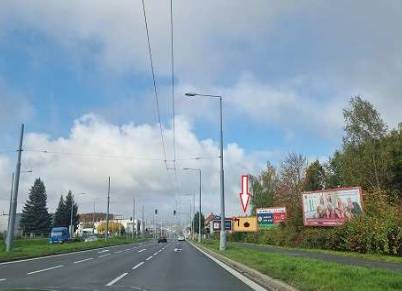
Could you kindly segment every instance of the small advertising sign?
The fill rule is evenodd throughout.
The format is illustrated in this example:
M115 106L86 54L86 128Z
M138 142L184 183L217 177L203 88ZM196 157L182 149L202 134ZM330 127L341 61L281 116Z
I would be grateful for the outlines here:
M233 219L233 232L256 232L257 230L257 220L256 216L252 216L248 217L238 217Z
M277 226L280 222L284 222L286 219L286 208L284 207L276 207L274 208L262 208L256 209L257 220L259 229L268 229L274 226Z
M212 224L213 227L213 231L220 231L221 227L220 228L221 222L220 220L214 220ZM227 219L226 217L225 222L225 230L227 231L231 231L232 229L232 223L231 219Z

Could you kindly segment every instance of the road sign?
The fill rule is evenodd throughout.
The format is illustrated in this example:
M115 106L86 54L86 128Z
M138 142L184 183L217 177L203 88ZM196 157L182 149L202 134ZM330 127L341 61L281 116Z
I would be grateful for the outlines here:
M240 200L242 209L244 213L246 213L248 207L251 194L249 193L248 186L248 182L249 176L247 175L242 175L241 179L242 187L242 191L240 194Z
M277 225L281 222L284 222L286 219L286 208L284 207L277 207L273 208L262 208L256 209L257 220L259 229L267 229Z
M233 219L233 232L256 232L257 230L257 217L255 216L252 216L248 217L238 217Z
M226 218L225 221L225 230L227 231L231 231L232 229L232 220ZM213 226L213 230L216 231L220 231L221 227L220 229L221 221L219 220L214 220L212 226Z

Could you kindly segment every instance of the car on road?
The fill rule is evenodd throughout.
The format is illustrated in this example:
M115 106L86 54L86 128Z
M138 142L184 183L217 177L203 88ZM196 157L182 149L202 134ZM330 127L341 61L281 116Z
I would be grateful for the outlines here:
M167 238L165 237L159 237L158 239L158 243L167 243Z
M185 237L181 235L180 234L177 238L178 241L185 241Z
M52 244L59 243L63 243L70 240L70 235L67 227L53 227L51 230L49 239L49 243Z

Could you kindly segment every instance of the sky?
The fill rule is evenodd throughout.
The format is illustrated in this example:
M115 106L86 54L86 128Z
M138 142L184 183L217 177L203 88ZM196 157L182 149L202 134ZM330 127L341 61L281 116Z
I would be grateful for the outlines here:
M92 211L94 202L97 211L106 211L107 178L111 177L111 212L131 217L133 196L136 200L138 214L144 205L146 218L156 209L169 220L176 205L181 218L187 217L192 195L198 191L197 172L183 171L184 166L202 169L203 211L219 213L219 105L214 99L185 97L184 93L189 91L223 96L224 155L226 207L228 215L241 215L239 196L241 174L258 175L268 160L277 166L289 152L302 153L310 161L317 159L324 161L341 146L343 131L343 110L352 96L360 95L374 105L392 129L401 121L402 95L402 39L399 34L402 23L402 1L307 1L173 0L175 87L175 135L173 129L171 82L170 0L146 0L145 4L157 84L162 129L167 161L166 166L156 111L141 0L106 1L102 0L59 1L43 0L31 1L5 0L0 2L0 212L8 213L11 175L14 170L20 125L25 124L24 148L22 168L33 173L22 173L18 205L21 210L35 178L40 177L46 184L49 211L54 212L60 195L72 189L82 212ZM178 160L173 164L173 138Z

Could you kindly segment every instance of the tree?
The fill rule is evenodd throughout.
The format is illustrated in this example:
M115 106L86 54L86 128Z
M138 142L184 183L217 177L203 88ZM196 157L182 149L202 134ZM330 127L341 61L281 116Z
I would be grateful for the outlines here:
M255 214L256 209L260 208L273 206L275 193L277 190L278 182L278 178L275 167L270 164L270 162L267 162L266 169L262 171L258 177L250 176L251 180L252 194L250 202L252 207L252 213Z
M125 230L123 225L122 224L117 222L109 221L108 230L109 233L112 234L124 234ZM98 233L103 234L105 233L106 229L106 222L103 222L97 226L97 229Z
M199 232L199 212L196 212L193 219L194 225L194 232L197 233ZM201 231L202 233L204 228L205 218L204 216L201 212Z
M53 226L65 226L69 225L68 221L66 221L66 216L67 218L66 211L66 207L63 195L61 195L60 198L59 203L54 216L53 222Z
M307 191L321 190L323 187L325 183L325 173L324 169L318 160L316 160L307 167L304 185L304 190Z
M51 223L51 217L46 206L47 202L47 196L45 186L39 177L34 183L30 190L29 197L25 204L22 215L20 223L24 233L27 234L44 235L48 234Z
M387 131L387 127L380 115L377 111L372 104L367 101L362 99L359 95L350 99L350 108L345 108L343 112L345 123L345 130L344 143L350 143L356 145L368 141L381 139L385 135Z
M71 222L71 209L73 209L73 221L72 225L74 226L74 231L77 229L79 221L78 210L78 205L75 203L73 195L71 191L69 191L65 199L65 221L67 222L67 226L70 226Z

